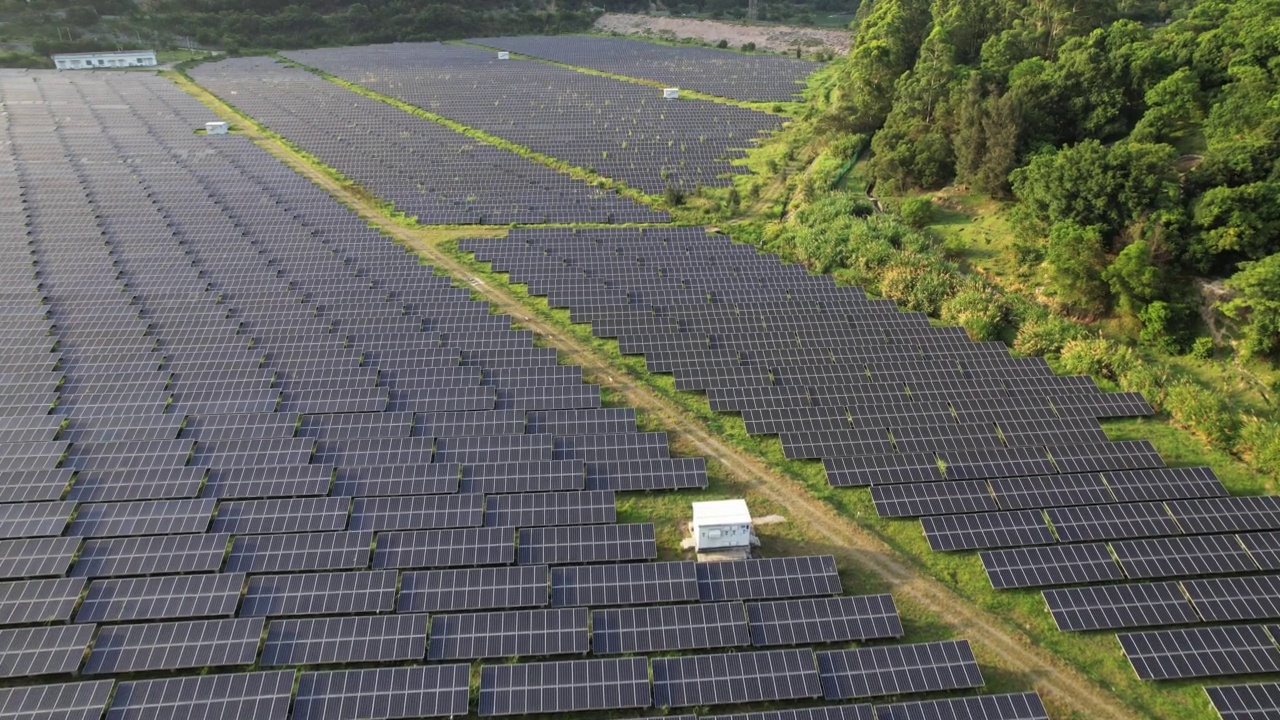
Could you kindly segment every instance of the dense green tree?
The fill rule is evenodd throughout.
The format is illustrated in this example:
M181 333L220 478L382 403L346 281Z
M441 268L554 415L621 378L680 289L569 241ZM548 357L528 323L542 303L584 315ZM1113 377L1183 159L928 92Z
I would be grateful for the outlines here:
M1070 221L1062 221L1054 224L1049 233L1045 258L1050 291L1056 301L1065 311L1082 315L1095 315L1107 310L1109 302L1108 287L1102 276L1106 263L1101 226L1082 226Z
M1123 142L1109 148L1094 139L1054 151L1045 151L1033 157L1028 165L1015 171L1012 176L1013 189L1019 201L1017 217L1025 233L1043 235L1048 227L1060 222L1070 222L1080 226L1096 226L1108 237L1118 232L1144 212L1176 202L1178 193L1172 166L1177 151L1167 145Z
M835 127L861 132L875 131L883 124L891 109L895 86L901 75L912 67L929 26L929 0L868 0L864 5L869 9L861 20L841 76L839 99L828 118Z
M1154 263L1150 244L1145 240L1139 239L1124 247L1102 273L1102 278L1108 285L1120 308L1131 314L1136 314L1148 304L1162 296L1165 292L1163 270Z
M1240 349L1245 356L1275 356L1280 349L1280 254L1275 254L1261 260L1241 263L1239 271L1227 280L1226 286L1236 293L1235 297L1221 306L1221 311L1241 324Z
M1197 257L1206 258L1220 255L1227 259L1246 259L1255 260L1280 251L1280 180L1248 184L1238 187L1214 187L1204 193L1195 206L1195 224L1201 231L1194 251Z

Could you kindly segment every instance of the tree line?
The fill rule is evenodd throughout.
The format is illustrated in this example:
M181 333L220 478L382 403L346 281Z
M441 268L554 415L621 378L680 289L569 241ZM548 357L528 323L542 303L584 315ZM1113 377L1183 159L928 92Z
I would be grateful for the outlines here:
M1186 0L1158 5L1140 0L871 0L860 7L850 57L841 69L822 128L837 136L857 133L870 138L871 171L880 189L893 194L960 183L976 191L1016 202L1010 214L1021 266L1037 268L1045 297L1062 312L1087 319L1120 312L1175 334L1192 322L1191 277L1222 278L1235 297L1220 309L1239 323L1238 348L1248 356L1280 355L1280 0Z

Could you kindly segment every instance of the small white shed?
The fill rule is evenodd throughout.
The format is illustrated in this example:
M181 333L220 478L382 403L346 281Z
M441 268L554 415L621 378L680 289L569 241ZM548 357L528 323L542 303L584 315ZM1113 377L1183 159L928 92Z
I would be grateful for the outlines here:
M510 60L510 51L499 51L497 55L497 59L502 60Z
M105 68L138 67L153 67L158 64L154 50L134 50L132 51L113 51L55 54L51 56L58 70L94 69Z
M206 134L211 135L224 135L228 133L229 126L227 122L223 121L216 121L212 122L207 122L205 125Z
M663 95L664 99L679 99L679 88L663 88Z
M728 548L751 548L752 520L745 499L727 500L692 503L693 514L692 533L697 551Z

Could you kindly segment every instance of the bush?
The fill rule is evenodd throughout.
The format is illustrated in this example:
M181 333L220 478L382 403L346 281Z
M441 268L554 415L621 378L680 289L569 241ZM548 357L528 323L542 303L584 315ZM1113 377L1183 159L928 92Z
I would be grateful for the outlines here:
M1142 364L1140 360L1131 348L1103 339L1071 339L1062 348L1060 355L1061 367L1068 372L1103 378L1116 382Z
M1280 423L1249 416L1243 419L1234 451L1253 468L1275 475L1280 474Z
M1190 348L1189 355L1195 359L1204 360L1208 360L1212 359L1215 351L1215 344L1211 338L1202 336L1195 339Z
M1193 433L1212 445L1223 448L1230 448L1237 429L1237 419L1221 395L1186 380L1180 380L1169 386L1164 405L1174 424Z
M1020 354L1040 356L1059 352L1068 341L1084 337L1087 333L1083 327L1062 317L1046 313L1039 316L1027 318L1019 328L1014 340L1013 347Z
M1150 365L1146 363L1138 363L1120 375L1118 384L1123 391L1140 393L1157 411L1164 409L1166 398L1166 388L1169 378L1167 370L1163 369L1157 371Z
M911 227L918 229L923 228L931 222L934 211L934 205L930 199L921 197L904 199L899 208L898 213L904 223Z
M723 49L727 49L729 45L728 41L722 38L716 45L717 48Z
M1003 299L994 289L972 282L968 287L963 288L941 305L941 318L944 322L964 328L970 337L976 341L997 340L1005 324L1006 310Z
M756 44L753 42L747 42L741 46L742 51L751 52L756 50Z
M663 196L665 202L668 206L677 207L684 204L685 198L685 193L679 186L673 183L668 183L665 189Z
M1177 312L1177 309L1162 301L1155 301L1150 303L1137 313L1142 326L1139 333L1139 343L1168 354L1178 354L1182 348L1181 331L1177 329L1184 313Z
M939 315L943 301L955 292L958 280L954 271L937 263L913 261L909 259L905 262L885 268L880 281L880 294L893 300L906 310L922 312L935 317Z

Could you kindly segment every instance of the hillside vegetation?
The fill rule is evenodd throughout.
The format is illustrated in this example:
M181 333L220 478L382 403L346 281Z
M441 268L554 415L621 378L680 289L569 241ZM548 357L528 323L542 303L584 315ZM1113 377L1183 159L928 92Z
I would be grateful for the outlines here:
M0 41L13 46L27 46L11 54L31 54L37 62L50 52L78 50L115 49L119 45L192 43L233 52L250 48L293 48L407 41L432 41L491 35L579 32L588 29L598 13L582 0L521 0L515 3L484 0L462 3L450 0L368 0L361 2L326 0L149 0L139 3L123 0L0 0Z

